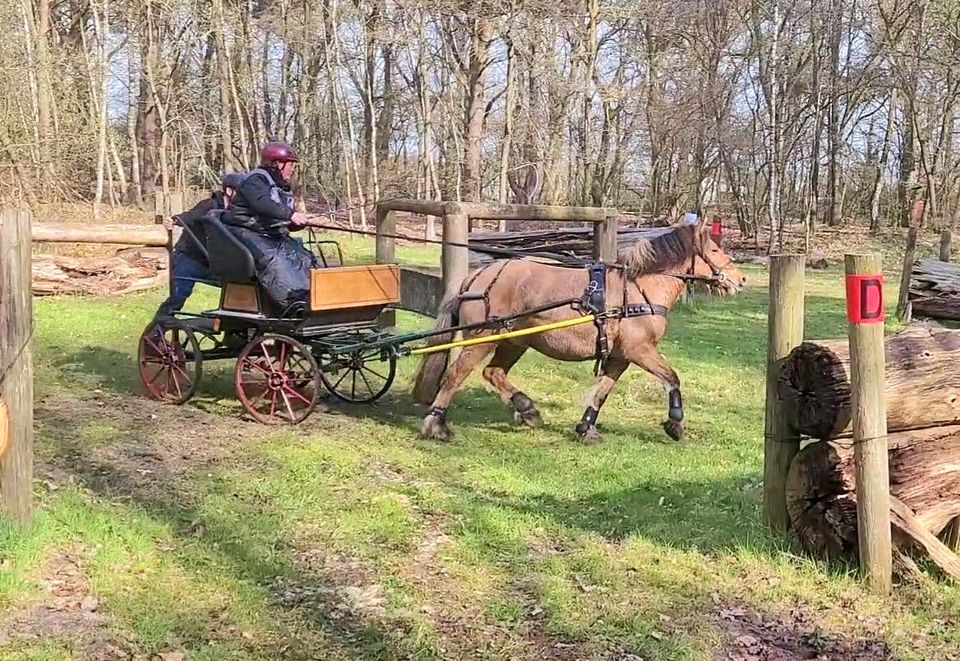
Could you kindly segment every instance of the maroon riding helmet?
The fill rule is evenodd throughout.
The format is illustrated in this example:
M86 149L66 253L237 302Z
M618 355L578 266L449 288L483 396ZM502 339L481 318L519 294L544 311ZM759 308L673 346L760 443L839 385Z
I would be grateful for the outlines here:
M299 162L299 157L296 152L290 145L280 142L272 142L263 146L261 150L261 163L264 165L279 165L288 162Z

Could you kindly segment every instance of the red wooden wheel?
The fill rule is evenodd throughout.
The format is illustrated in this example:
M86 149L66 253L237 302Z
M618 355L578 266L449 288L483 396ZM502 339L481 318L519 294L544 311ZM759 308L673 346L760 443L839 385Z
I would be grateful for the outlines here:
M270 424L280 423L297 424L306 419L312 412L319 398L320 390L317 363L309 348L296 340L282 335L266 335L254 339L243 348L237 361L235 376L235 383L237 395L247 412L257 421Z
M188 400L195 392L202 373L202 354L193 331L174 320L150 323L139 339L138 360L141 379L149 396L156 400L180 404Z

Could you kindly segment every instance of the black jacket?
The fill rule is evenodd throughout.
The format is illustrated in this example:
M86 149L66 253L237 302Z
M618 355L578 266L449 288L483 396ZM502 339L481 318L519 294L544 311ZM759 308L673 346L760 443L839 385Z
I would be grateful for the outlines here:
M224 194L218 191L211 194L209 198L203 200L189 210L173 217L186 228L175 246L176 251L186 254L200 262L206 264L207 260L203 252L187 231L188 229L206 248L207 238L203 219L209 212L224 208Z
M237 191L229 209L223 215L223 223L246 228L263 235L274 236L288 234L290 221L293 211L289 186L279 182L279 176L274 172L259 168L250 172Z

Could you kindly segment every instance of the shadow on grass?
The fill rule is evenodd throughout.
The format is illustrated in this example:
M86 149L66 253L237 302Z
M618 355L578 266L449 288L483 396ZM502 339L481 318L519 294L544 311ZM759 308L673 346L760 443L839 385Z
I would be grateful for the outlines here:
M172 450L159 438L156 430L137 427L148 423L133 423L121 430L104 457L92 452L71 411L40 410L38 421L45 444L44 471L49 468L69 474L75 482L104 500L135 506L170 527L188 555L199 546L201 555L217 555L216 566L226 566L239 579L256 583L266 594L267 606L283 612L321 637L354 658L406 658L412 651L391 638L380 622L345 608L341 590L363 579L311 566L308 570L293 561L298 549L284 540L282 524L285 517L266 500L234 493L228 482L216 479L202 483L195 472L204 463L193 457L179 466L169 460ZM321 658L308 640L299 640L295 631L280 641L272 652L291 659ZM210 498L230 501L229 509L209 511L203 504ZM179 626L189 632L196 622L184 620ZM196 639L193 643L202 646L206 641ZM207 463L222 465L218 458ZM184 612L183 618L194 617Z
M369 581L384 581L383 573L369 577L345 575L323 562L302 565L303 549L293 544L283 510L259 493L236 493L232 481L217 477L225 464L218 457L205 461L202 448L178 469L154 459L171 451L166 444L177 429L157 429L157 424L115 415L119 428L108 453L93 452L72 411L43 409L38 418L52 464L106 501L130 503L170 526L182 544L185 564L193 553L216 556L215 562L243 581L258 584L271 608L318 636L333 636L342 649L356 658L410 658L415 639L362 612L345 612L337 591ZM441 474L439 481L448 495L441 516L458 521L448 532L485 561L507 570L511 580L524 585L542 561L534 538L546 529L553 543L578 545L577 531L615 543L634 538L668 548L719 555L745 548L769 556L784 546L759 526L759 491L755 474L734 474L700 479L659 479L651 474L604 483L602 474L614 467L629 474L644 457L626 457L623 439L595 449L567 442L519 439L497 445L497 464L565 477L575 489L530 489L530 493L512 492L465 478L458 468ZM688 609L692 599L704 613L711 612L711 588L681 580L667 589L656 566L633 569L654 594L663 593L655 611L659 613ZM441 454L431 473L451 454L467 456L478 463L492 451L485 438L475 438L450 446L428 446ZM311 636L294 632L284 642L284 658L318 658ZM281 474L290 467L260 455L242 458L242 469ZM494 395L468 393L469 400L484 402L472 411L483 413L486 421L495 406L507 418L508 412ZM277 598L286 585L311 587L309 600ZM418 408L408 404L391 411L390 419L420 417ZM672 452L682 452L696 461L697 447L672 446ZM659 450L650 435L629 442ZM258 435L260 427L249 424L235 433ZM416 498L417 485L401 484L396 487ZM578 559L569 559L563 571L576 573ZM846 568L833 564L829 571L842 574ZM219 427L205 431L223 435L227 429ZM244 439L233 439L238 454ZM546 597L534 592L530 597L535 602ZM625 631L613 638L631 639ZM419 659L432 654L420 648ZM250 460L265 462L251 469ZM214 443L226 441L206 435Z

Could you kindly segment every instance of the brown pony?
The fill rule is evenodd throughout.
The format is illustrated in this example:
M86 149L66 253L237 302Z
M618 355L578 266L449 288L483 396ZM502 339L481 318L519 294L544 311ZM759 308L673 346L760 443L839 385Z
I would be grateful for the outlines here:
M733 296L747 280L730 258L710 239L707 224L693 225L681 225L651 240L642 239L619 255L620 267L606 269L606 309L629 305L638 316L608 318L604 322L610 352L600 364L598 377L588 394L586 411L575 429L578 440L589 443L602 440L595 423L599 411L616 382L632 362L661 380L668 395L669 407L664 429L674 441L683 438L683 414L679 377L656 349L667 328L666 313L685 289L685 280L699 280L721 295ZM449 351L429 354L419 367L413 393L415 401L432 406L421 427L421 436L446 441L452 437L445 416L454 395L470 373L488 356L493 355L482 374L505 403L513 407L517 421L534 428L543 422L532 400L508 381L508 372L529 348L562 361L583 361L597 359L599 329L591 322L516 338L465 347L449 367ZM461 286L461 293L442 302L435 330L533 312L512 322L507 329L515 330L567 320L585 314L571 305L542 311L549 303L582 297L591 281L588 269L558 266L526 259L496 261L471 272ZM463 334L467 337L493 335L497 330L483 329ZM452 333L432 337L432 345L452 341Z

